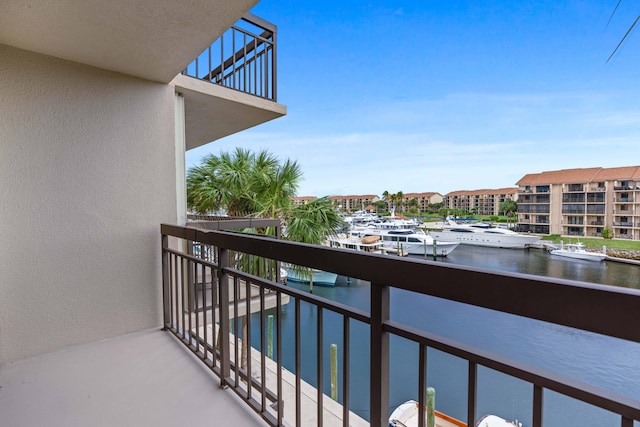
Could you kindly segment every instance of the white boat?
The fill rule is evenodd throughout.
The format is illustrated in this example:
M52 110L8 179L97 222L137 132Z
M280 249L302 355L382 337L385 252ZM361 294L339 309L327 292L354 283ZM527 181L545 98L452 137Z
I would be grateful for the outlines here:
M351 235L340 234L330 237L327 241L327 246L334 248L348 249L360 252L373 253L382 253L382 242L379 236L359 237Z
M399 406L394 410L389 418L389 427L418 427L418 403L412 399ZM434 411L436 426L441 427L467 427L467 424L436 410ZM426 423L426 413L425 415L425 425Z
M435 250L436 256L446 256L452 252L459 244L458 242L436 240L431 236L418 229L414 230L396 224L389 223L371 224L365 227L352 227L351 234L358 237L375 236L380 236L385 251L399 250L408 254L421 255L433 255Z
M290 265L283 266L285 268L287 281L309 284L312 280L313 285L328 286L334 286L337 279L338 274L315 269L310 269L302 267L294 267Z
M476 425L476 427L522 427L522 423L520 423L516 420L515 422L508 421L495 415L485 415L480 419Z
M355 224L363 224L369 222L379 220L379 216L376 214L370 213L361 209L360 211L356 211L344 217L343 219L348 225Z
M389 418L389 427L418 427L418 403L412 399L399 406L394 410ZM522 424L517 421L513 422L508 421L495 415L485 415L477 422L476 427L522 427ZM437 427L467 427L466 423L449 416L435 409L434 413L435 423ZM425 425L426 423L426 413L425 415Z
M568 244L564 245L562 241L560 248L551 249L549 252L552 255L565 257L575 259L599 262L605 260L607 256L605 252L595 252L587 251L582 243Z
M456 241L462 244L489 247L522 249L535 244L542 238L539 236L519 233L503 228L493 227L489 224L485 223L459 224L454 221L449 219L441 231L429 231L430 235L437 240L450 241Z

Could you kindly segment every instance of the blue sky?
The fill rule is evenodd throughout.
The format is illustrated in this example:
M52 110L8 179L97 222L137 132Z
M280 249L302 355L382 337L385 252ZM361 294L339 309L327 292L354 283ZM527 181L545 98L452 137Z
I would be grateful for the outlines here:
M608 27L607 22L618 0L584 1L459 1L455 0L373 1L312 1L262 0L251 12L278 26L278 102L288 106L288 116L187 152L187 168L199 163L206 154L230 150L238 146L254 150L267 149L282 159L296 159L305 173L298 195L335 195L433 191L443 194L457 190L510 187L525 174L566 168L631 166L640 164L640 34L635 30L609 64L605 62L640 11L638 2L623 1Z

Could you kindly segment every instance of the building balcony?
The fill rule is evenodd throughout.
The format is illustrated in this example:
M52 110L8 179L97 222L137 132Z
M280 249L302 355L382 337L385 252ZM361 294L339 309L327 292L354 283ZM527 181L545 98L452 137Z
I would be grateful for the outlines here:
M286 107L277 103L277 59L276 26L252 14L247 13L193 60L171 83L185 100L185 120L186 150L190 149L258 125L282 116L286 114Z
M398 321L390 303L401 293L417 296L429 296L462 305L550 323L573 334L593 333L640 344L637 311L640 300L640 291L513 273L501 273L446 265L442 263L362 253L282 241L267 237L167 225L162 225L162 309L164 327L64 349L4 366L0 373L0 412L7 426L50 425L145 425L162 426L189 425L306 425L385 426L394 402L389 401L394 344L400 339L414 346L413 362L402 369L416 382L407 386L418 402L426 402L427 371L433 362L426 356L435 350L464 362L464 421L473 426L482 414L478 409L484 375L490 371L530 385L524 425L540 427L550 398L558 393L590 408L601 408L611 413L620 427L629 427L640 418L640 401L479 348ZM362 308L351 307L278 282L278 262L306 266L369 282L370 293ZM340 365L338 402L329 397L332 383L329 357L325 354L324 343L337 333ZM311 361L302 358L302 345L312 345L315 385L303 376L301 365ZM355 393L365 393L369 410L367 418L355 413ZM354 390L351 378L363 369L369 381L366 391ZM355 360L350 349L355 346L366 347L367 360ZM325 325L329 318L337 319L338 331ZM285 317L294 325L291 331L282 330ZM243 336L252 337L251 346L242 345ZM252 275L243 265L260 266Z

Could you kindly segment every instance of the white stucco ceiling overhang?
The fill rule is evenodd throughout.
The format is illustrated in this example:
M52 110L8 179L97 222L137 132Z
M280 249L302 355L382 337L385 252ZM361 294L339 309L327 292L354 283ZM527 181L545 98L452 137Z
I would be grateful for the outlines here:
M27 50L167 84L202 51L256 4L258 0L191 0L185 1L161 0L2 0L0 15L0 43Z
M286 106L255 96L183 75L177 75L171 83L177 92L185 98L185 118L186 150L191 149L285 115Z

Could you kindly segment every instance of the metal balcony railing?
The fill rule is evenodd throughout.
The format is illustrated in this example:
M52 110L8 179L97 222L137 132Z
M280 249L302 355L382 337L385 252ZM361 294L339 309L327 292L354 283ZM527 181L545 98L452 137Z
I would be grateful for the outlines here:
M230 28L218 39L195 59L182 73L186 75L277 102L277 80L276 41L276 26L248 12L240 21Z
M230 388L271 425L304 425L301 416L302 401L310 395L302 392L304 380L301 376L301 324L315 330L317 383L315 393L317 426L331 424L324 408L332 402L324 393L325 362L322 351L325 317L340 317L342 339L341 411L333 411L341 426L353 425L356 417L349 411L351 394L350 383L352 328L366 326L368 338L369 380L370 426L388 426L390 382L390 335L400 337L417 344L417 391L421 427L425 425L427 349L435 349L463 359L467 365L467 422L470 427L477 422L478 370L488 368L532 384L532 427L542 427L546 391L559 393L619 415L620 427L632 427L635 420L640 420L640 401L427 332L401 323L390 317L390 292L406 291L440 298L640 343L640 330L637 309L640 305L640 291L515 273L500 273L426 261L405 259L282 241L273 238L222 231L210 231L162 224L162 246L164 325ZM276 276L279 262L311 267L366 281L370 284L369 311L364 311L277 283ZM282 308L286 303L294 305L286 316L294 316L295 328L289 350L294 353L294 369L283 370ZM275 351L271 356L267 340L267 308L273 306ZM243 346L242 337L257 337L260 343L257 349ZM304 317L300 314L302 305L311 307ZM285 388L293 391L293 398L285 399ZM254 275L241 267L252 264ZM249 308L255 315L243 316Z

